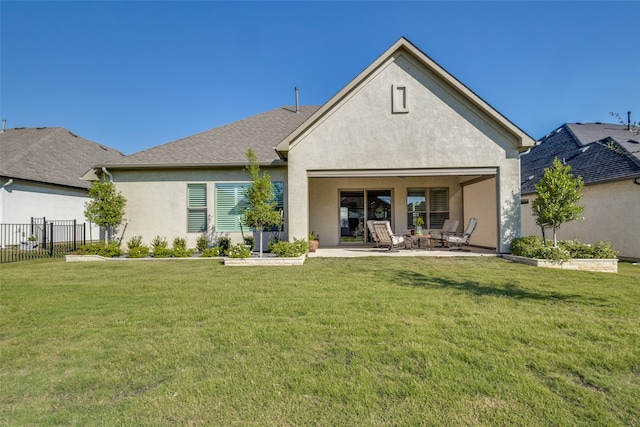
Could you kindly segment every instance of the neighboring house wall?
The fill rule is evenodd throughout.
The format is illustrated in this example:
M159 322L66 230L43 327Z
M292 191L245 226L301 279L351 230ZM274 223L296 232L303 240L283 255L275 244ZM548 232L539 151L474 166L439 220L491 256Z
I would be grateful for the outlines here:
M206 207L209 220L208 232L219 231L216 227L216 210L217 202L215 193L216 183L251 183L243 169L236 169L184 169L162 170L124 170L120 169L111 171L117 188L127 200L125 211L125 222L117 232L125 244L132 236L142 236L143 242L148 245L156 236L165 237L170 245L175 237L187 238L188 247L195 247L197 238L203 234L202 232L188 232L187 227L188 223L187 188L188 184L206 183L207 203ZM273 181L286 182L286 172L284 168L264 168L260 171L267 172ZM233 243L242 242L242 235L239 231L229 233ZM251 230L245 230L245 235L251 235Z
M45 218L49 220L76 220L79 224L87 222L84 216L85 203L89 200L87 190L15 180L12 183L3 187L0 196L0 224L30 224L32 218ZM99 228L94 226L90 228L87 224L87 241L92 237L97 240L99 236ZM8 181L3 180L3 184Z
M640 204L640 187L629 180L613 182L585 186L583 190L583 198L578 204L584 207L583 220L569 222L562 224L558 232L558 239L571 239L578 238L583 242L592 244L601 241L610 242L622 258L640 259ZM532 202L536 198L535 194L523 195L523 199L528 199L529 203L522 205L522 236L541 235L540 227L535 224L535 220L531 210ZM550 239L552 231L548 230L545 235Z
M289 237L302 238L313 225L309 224L309 175L322 170L346 171L369 170L392 170L431 169L460 176L465 175L464 169L488 168L498 175L496 203L488 209L500 210L504 225L498 230L499 252L507 252L510 239L520 231L519 211L508 208L519 194L519 167L517 141L477 107L464 99L433 73L406 56L401 54L392 61L387 62L342 99L311 128L301 135L291 146L289 153ZM404 114L392 114L392 85L402 85L408 88L408 112ZM338 241L335 232L321 238L331 244ZM456 195L460 188L451 187L451 195ZM397 193L396 204L405 203ZM406 224L399 222L395 227L406 228ZM399 211L396 219L404 215ZM467 219L459 218L461 224Z

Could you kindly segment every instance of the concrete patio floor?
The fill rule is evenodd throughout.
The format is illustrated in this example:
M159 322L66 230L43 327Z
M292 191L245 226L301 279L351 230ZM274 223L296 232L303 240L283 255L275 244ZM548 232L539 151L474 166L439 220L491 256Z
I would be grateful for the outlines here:
M447 248L419 249L394 249L392 252L385 248L379 248L369 245L362 245L352 246L345 245L341 246L330 246L320 247L314 252L307 253L307 257L345 257L343 258L352 257L382 256L411 257L459 257L463 256L470 257L496 257L500 255L495 250L475 247L468 247L469 251L451 250Z

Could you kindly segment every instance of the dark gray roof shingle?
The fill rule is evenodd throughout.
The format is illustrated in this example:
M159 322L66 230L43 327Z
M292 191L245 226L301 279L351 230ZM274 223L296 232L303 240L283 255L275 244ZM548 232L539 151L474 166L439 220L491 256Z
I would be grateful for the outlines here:
M521 157L522 194L526 194L535 192L534 184L538 182L546 168L550 167L556 157L571 166L573 175L582 177L586 185L615 180L640 177L640 143L634 142L638 140L638 136L627 130L625 126L612 124L598 123L583 124L575 123L564 125L543 137L531 151Z
M106 166L113 167L142 166L218 165L246 163L246 152L251 147L261 163L271 163L279 159L274 147L314 113L320 107L314 106L299 107L299 113L295 113L295 107L282 107L216 128L139 152L111 162Z
M81 188L89 188L90 182L80 179L93 165L124 157L122 153L114 149L75 135L63 127L47 127L45 128L20 128L8 129L0 134L0 176L17 179Z

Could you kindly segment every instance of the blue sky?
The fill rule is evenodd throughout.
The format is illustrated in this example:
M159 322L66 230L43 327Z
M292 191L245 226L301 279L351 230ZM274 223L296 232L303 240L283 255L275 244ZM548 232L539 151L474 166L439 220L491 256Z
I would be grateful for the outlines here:
M524 131L537 139L565 122L614 122L608 112L633 112L632 120L640 119L640 48L639 44L640 2L590 1L401 2L222 1L52 1L0 1L0 113L10 127L62 126L84 137L130 154L295 102L294 87L299 86L301 105L322 105L403 35Z

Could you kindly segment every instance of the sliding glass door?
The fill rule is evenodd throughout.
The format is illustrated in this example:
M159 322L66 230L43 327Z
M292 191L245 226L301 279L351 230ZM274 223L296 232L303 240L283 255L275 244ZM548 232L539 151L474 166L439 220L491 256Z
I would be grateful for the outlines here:
M366 241L370 242L371 240L368 236L368 232L365 221L370 219L377 220L392 221L392 209L391 190L368 190L364 191L340 191L340 243L362 243Z
M363 191L340 191L340 243L349 243L364 242L364 208L365 204Z

